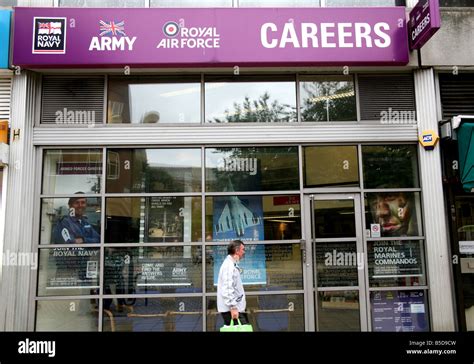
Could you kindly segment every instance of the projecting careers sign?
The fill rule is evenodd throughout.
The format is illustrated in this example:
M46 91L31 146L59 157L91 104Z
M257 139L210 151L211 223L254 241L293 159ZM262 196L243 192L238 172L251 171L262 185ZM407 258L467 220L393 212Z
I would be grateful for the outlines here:
M410 49L412 50L421 48L440 28L441 23L440 19L439 0L420 0L410 13L409 18L409 35Z
M16 8L15 16L13 64L24 67L120 67L125 66L148 67L245 66L386 65L407 65L409 55L404 7L367 8L258 9L123 9Z

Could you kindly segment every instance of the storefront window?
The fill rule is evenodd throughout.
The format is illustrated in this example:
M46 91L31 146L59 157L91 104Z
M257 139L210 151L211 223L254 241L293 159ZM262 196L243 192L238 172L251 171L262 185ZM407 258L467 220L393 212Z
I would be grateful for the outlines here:
M358 268L361 268L362 262L358 260L356 242L331 242L329 243L316 243L316 260L318 287L341 287L358 286ZM336 260L341 257L345 258L339 262Z
M195 148L193 149L109 149L107 155L107 193L128 193L181 192L197 192L201 191L201 149Z
M187 80L171 78L111 78L108 83L108 112L107 122L114 124L128 123L137 124L189 123L200 123L201 117L201 92L200 77L195 77Z
M101 200L98 198L82 197L79 193L69 198L54 198L42 199L41 206L41 221L40 244L100 244L100 228L101 224L100 219Z
M422 286L426 284L423 241L418 241L404 240L402 241L368 241L369 282L371 287L383 287L392 286L396 287L413 286Z
M254 331L268 332L293 331L301 332L305 330L304 301L304 296L301 294L295 294L285 295L277 294L275 295L266 295L250 296L246 297L247 303L247 307L246 311L250 313L249 317L253 317L255 322ZM208 309L207 322L207 331L218 331L224 324L221 314L217 312L216 297L208 298L207 305Z
M254 147L246 148L206 148L206 190L216 192L251 191L270 191L299 190L298 147Z
M105 243L138 243L183 242L197 242L202 240L201 233L201 197L190 197L156 196L158 197L106 198L106 214Z
M297 121L296 110L296 82L290 78L274 79L267 81L262 80L260 81L250 78L246 79L242 76L236 79L222 77L218 78L207 78L205 85L205 98L206 122L211 123L259 122L259 123L282 122L293 122Z
M366 227L371 233L371 237L395 237L418 236L422 236L421 221L421 215L420 192L378 192L376 193L365 193Z
M200 246L183 246L169 247L105 248L104 280L104 294L124 294L187 293L197 293L202 292L202 254ZM112 302L105 302L107 309Z
M417 145L389 145L387 146L362 146L363 171L364 175L364 187L373 189L380 188L415 188L419 187L419 182L417 156Z
M304 154L305 187L344 187L359 186L359 174L357 146L322 146L320 147L304 147Z
M352 76L306 76L301 78L300 83L301 117L302 121L314 121L318 122L341 121L357 121L357 116L356 99L354 85L354 81Z
M43 171L43 187L42 185L43 194L72 194L80 192L89 194L100 193L101 188L102 170L102 150L98 149L62 149L60 150L47 150L44 152Z
M303 289L301 258L301 252L299 244L274 244L256 245L246 244L246 248L245 258L238 264L242 271L242 281L246 291L276 290ZM219 270L223 262L227 255L227 245L220 245L206 247L206 290L209 292L216 292Z
M90 299L83 299L79 300L41 300L37 301L36 310L36 322L35 331L48 331L52 332L61 331L98 331L98 306L96 303L92 304Z
M360 319L359 296L359 291L326 291L324 292L318 292L316 299L318 300L318 315L319 331L339 331L343 332L350 331L360 331Z
M220 242L238 239L245 241L286 240L301 239L301 231L300 199L298 195L244 196L218 196L206 198L206 241Z
M318 200L314 201L315 225L315 237L319 239L345 238L356 237L356 222L354 200L350 199L342 199L340 200Z
M71 247L71 248L40 249L39 261L38 296L75 295L94 295L99 293L99 281L100 261L99 256L100 252L98 248Z
M114 7L118 8L123 7L145 7L145 0L59 0L59 6L62 7Z

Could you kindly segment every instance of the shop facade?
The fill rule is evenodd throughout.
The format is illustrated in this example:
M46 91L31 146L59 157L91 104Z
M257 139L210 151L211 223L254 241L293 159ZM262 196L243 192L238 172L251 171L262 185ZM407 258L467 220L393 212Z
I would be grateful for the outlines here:
M101 9L15 8L14 64L21 70L14 80L14 96L24 101L15 108L12 121L21 134L11 147L11 154L22 165L12 173L6 233L9 244L24 252L38 253L38 270L5 268L7 283L2 286L3 329L106 331L216 331L222 324L216 308L216 276L228 241L239 237L248 245L242 268L250 318L257 331L436 331L456 329L444 202L432 196L442 195L440 149L425 150L417 142L423 130L437 129L435 72L418 68L416 53L408 50L405 7L386 8L250 9L162 9ZM135 24L159 24L149 28Z

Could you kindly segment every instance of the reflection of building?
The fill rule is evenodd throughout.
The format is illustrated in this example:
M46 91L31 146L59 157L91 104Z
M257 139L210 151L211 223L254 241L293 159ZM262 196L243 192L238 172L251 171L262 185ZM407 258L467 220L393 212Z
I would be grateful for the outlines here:
M268 32L267 42L278 47L263 47L261 34L239 33L242 43L229 45L225 29L218 29L221 47L204 52L185 52L177 59L175 49L160 49L162 57L152 57L156 44L148 55L140 50L86 52L69 37L67 54L41 57L23 49L32 40L31 26L36 10L18 8L16 26L29 37L16 39L14 59L23 71L14 78L13 95L19 101L12 108L11 129L20 131L20 137L11 146L11 154L20 167L9 171L4 250L33 253L53 249L47 244L36 247L49 212L39 208L55 199L67 199L80 189L90 198L97 198L101 230L100 254L110 256L112 247L118 251L130 280L124 305L134 307L135 313L124 307L90 315L91 327L102 318L116 323L115 329L158 330L176 326L176 311L199 316L198 330L216 330L213 247L226 244L215 232L235 231L235 237L244 237L251 230L252 245L265 248L260 260L265 261L265 283L254 283L248 311L269 320L269 310L283 310L288 325L267 325L295 331L344 330L376 331L373 298L413 300L413 316L407 317L406 331L418 328L409 321L422 316L423 330L444 331L469 328L463 304L470 301L469 285L471 256L469 240L473 209L470 192L461 191L451 172L453 150L446 139L431 152L418 147L418 135L425 130L438 130L438 121L460 114L474 114L471 99L462 102L457 91L472 90L473 80L469 73L472 32L470 11L442 9L443 27L419 54L406 49L407 29L397 25L407 9L394 7L399 1L385 0L386 8L336 8L325 11L327 21L359 13L370 26L380 22L384 10L383 20L396 22L387 35L393 41L386 47L365 47L370 41L364 36L360 47L319 47L297 47L281 39L285 25L274 19L277 30ZM37 278L4 266L0 312L8 312L6 323L0 320L0 329L29 330L48 315L48 307L59 307L62 314L49 319L60 329L75 321L73 312L66 316L60 303L71 298L59 295L52 304L35 285ZM141 10L142 18L130 7L124 19L127 37L137 36L145 42L149 24L161 24L161 13L155 9ZM135 296L139 266L126 264L144 259L147 247L161 252L149 257L145 271L158 288L152 305ZM202 18L212 26L215 18L239 29L240 20L260 22L275 11L232 9L232 18L206 15ZM95 111L96 125L58 125L53 115L66 107L73 111ZM384 259L395 259L377 270L371 265L360 270L345 262L377 248ZM404 192L413 196L418 229L396 233L406 206L400 197ZM322 13L316 7L295 10L277 9L284 19L292 18L299 25L303 16L318 20ZM390 201L376 201L383 218L370 220L370 194L391 194ZM450 253L457 253L462 260L454 269L459 321L454 314ZM77 21L78 33L97 35L96 20ZM190 271L186 285L160 288L170 275L177 277ZM382 119L382 115L416 111L417 120ZM443 201L439 149L445 157L446 207ZM55 9L66 17L83 18L83 8ZM415 265L397 263L410 249L420 257ZM241 72L229 75L226 69L237 53ZM217 125L209 119L208 110L229 116ZM459 65L459 76L445 74L444 65ZM117 67L131 65L133 76L117 75ZM84 303L91 300L87 288L76 298ZM195 300L198 308L186 309L188 298ZM170 263L167 269L160 269L166 252ZM102 10L113 19L117 14L115 8ZM451 233L451 246L446 243L447 222ZM79 172L83 167L96 170L86 175ZM328 269L326 252L335 259ZM247 97L254 89L263 90L260 95ZM162 324L149 324L146 314ZM218 13L221 9L203 10L203 14ZM335 39L350 42L353 35ZM341 75L341 64L351 67ZM145 121L144 109L153 111ZM225 188L230 177L234 189ZM96 296L100 303L111 297ZM458 53L449 47L462 45ZM441 106L443 115L436 113L436 106ZM455 210L456 224L449 218ZM394 234L381 234L381 227ZM388 51L388 58L376 58ZM229 159L224 166L217 160ZM127 26L139 22L141 27Z

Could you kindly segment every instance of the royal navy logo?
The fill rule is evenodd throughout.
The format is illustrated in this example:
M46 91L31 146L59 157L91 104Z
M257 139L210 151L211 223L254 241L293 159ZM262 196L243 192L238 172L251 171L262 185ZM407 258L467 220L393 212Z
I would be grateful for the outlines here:
M33 43L32 54L66 54L66 18L60 18L52 17L46 18L34 17L33 34Z

